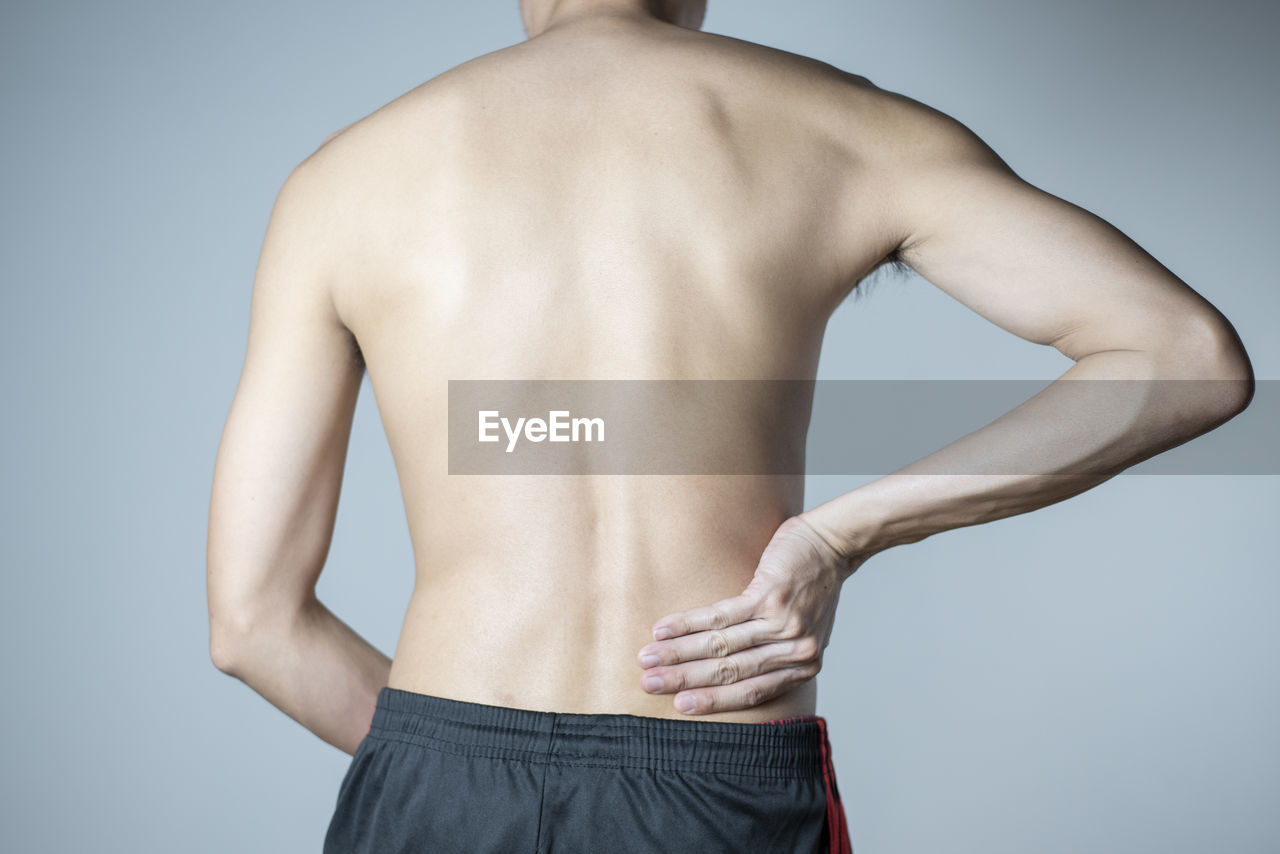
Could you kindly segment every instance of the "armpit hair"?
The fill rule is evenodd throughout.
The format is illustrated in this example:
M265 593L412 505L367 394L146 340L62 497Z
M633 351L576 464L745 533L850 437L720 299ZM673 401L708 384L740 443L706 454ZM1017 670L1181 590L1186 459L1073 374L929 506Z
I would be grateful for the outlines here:
M894 278L907 279L914 271L903 259L900 248L889 253L870 271L856 282L851 292L855 301L862 299L870 293L872 286L884 280L886 274L891 273Z
M347 335L350 357L353 364L363 370L367 368L363 352L355 335L348 330Z

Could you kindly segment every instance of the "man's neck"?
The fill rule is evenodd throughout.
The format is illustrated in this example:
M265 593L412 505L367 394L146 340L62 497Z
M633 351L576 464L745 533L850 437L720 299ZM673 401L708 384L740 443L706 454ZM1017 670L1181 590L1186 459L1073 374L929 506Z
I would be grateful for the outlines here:
M552 30L591 21L607 21L653 23L675 23L667 17L664 3L659 0L524 0L525 26L531 38Z

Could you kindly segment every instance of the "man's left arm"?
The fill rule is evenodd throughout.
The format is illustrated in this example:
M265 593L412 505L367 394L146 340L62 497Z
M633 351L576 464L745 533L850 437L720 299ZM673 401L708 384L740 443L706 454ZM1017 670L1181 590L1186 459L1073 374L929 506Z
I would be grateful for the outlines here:
M237 678L328 743L351 754L367 732L379 689L386 685L392 661L330 612L316 597L315 588L331 543L353 415L365 368L358 348L335 311L331 283L335 208L325 166L315 154L290 174L273 207L254 281L245 362L218 449L211 496L207 553L207 577L211 659L218 669Z

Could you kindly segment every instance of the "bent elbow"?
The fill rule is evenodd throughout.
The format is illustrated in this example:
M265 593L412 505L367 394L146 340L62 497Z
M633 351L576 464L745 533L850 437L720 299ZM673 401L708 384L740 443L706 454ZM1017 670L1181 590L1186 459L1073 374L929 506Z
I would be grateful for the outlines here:
M1255 378L1246 356L1241 370L1230 373L1219 381L1220 391L1217 396L1220 400L1221 412L1223 421L1229 420L1244 411L1252 402L1255 392Z
M1255 394L1255 378L1250 359L1240 338L1229 322L1223 318L1215 325L1216 329L1209 336L1206 359L1216 387L1211 397L1224 421L1236 416L1249 406Z
M1222 315L1216 314L1195 317L1182 325L1171 338L1167 350L1168 375L1194 382L1193 394L1199 411L1216 426L1236 416L1249 406L1255 394L1255 379L1250 359L1235 329Z
M209 653L211 662L220 671L234 677L237 673L237 669L245 654L248 641L254 629L248 617L248 612L242 608L219 607L210 609L209 640Z
M221 635L213 634L210 640L210 659L215 669L232 676L235 666L231 647Z

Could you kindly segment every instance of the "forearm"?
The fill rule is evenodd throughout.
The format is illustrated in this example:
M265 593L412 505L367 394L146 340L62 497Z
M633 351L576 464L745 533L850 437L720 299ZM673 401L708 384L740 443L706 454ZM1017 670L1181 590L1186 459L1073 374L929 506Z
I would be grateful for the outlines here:
M327 742L352 755L369 729L379 690L388 683L392 660L371 645L315 598L311 604L283 618L235 621L237 628L219 629L220 669L242 681L276 707Z
M1242 409L1251 393L1249 368L1231 360L1172 353L1161 355L1147 351L1115 350L1087 355L1039 394L982 428L905 467L801 514L851 565L850 572L871 555L896 545L918 541L941 531L988 522L1034 510L1086 491L1133 465L1215 427ZM1212 382L1149 382L1173 377ZM1105 380L1134 380L1114 384Z

